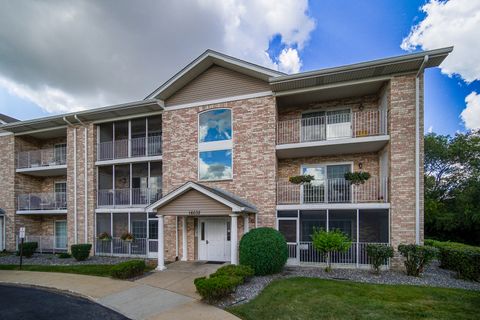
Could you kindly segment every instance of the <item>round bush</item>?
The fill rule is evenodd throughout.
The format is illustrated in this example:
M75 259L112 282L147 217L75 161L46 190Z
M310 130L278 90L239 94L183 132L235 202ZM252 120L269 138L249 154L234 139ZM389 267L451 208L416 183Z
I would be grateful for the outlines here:
M255 272L255 275L266 275L280 272L283 268L288 258L288 249L286 241L282 234L278 231L274 229L265 227L251 230L242 237L239 248L240 260L240 264L249 266L253 268Z
M92 246L91 244L76 244L71 246L71 255L78 261L83 261L87 259L89 257Z

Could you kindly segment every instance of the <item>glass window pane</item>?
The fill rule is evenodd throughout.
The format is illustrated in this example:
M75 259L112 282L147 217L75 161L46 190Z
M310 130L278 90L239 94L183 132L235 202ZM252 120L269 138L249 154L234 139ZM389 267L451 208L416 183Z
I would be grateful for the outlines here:
M308 241L306 242L312 241L311 235L312 235L315 229L326 229L326 210L317 210L313 211L300 211L300 240L303 241Z
M295 220L278 220L278 229L282 235L284 235L285 238L287 242L296 242L296 229L297 221Z
M217 151L199 152L199 176L200 180L219 180L232 179L232 154L231 150L221 150Z
M330 179L344 179L345 173L349 172L351 171L351 167L350 163L345 165L331 165L327 166L327 178Z
M146 214L142 213L131 213L130 217L130 221L131 225L130 228L133 235L136 239L146 239L147 237L147 223Z
M158 221L156 220L149 220L149 224L148 222L149 228L149 239L158 239Z
M277 213L277 217L294 217L294 218L298 217L298 211L296 210L290 210L288 211L278 211Z
M356 210L329 210L329 231L336 230L340 230L349 237L352 241L356 241Z
M389 242L389 237L388 214L388 210L383 209L381 210L360 210L359 215L359 242L387 243Z
M227 109L216 109L199 114L199 142L210 142L215 141L230 140L232 136L231 110Z

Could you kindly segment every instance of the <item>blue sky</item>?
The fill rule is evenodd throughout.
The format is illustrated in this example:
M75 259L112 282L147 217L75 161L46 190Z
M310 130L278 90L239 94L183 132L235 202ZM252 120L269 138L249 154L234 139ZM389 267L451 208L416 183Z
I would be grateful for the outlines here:
M0 60L0 112L23 120L90 107L142 99L152 90L207 48L213 48L253 62L282 67L279 59L282 49L292 48L297 51L302 64L300 72L398 55L408 53L400 48L403 38L408 36L412 27L425 19L427 14L419 9L428 1L371 0L367 1L328 0L304 2L300 1L285 1L286 14L292 17L291 21L261 21L264 16L257 17L259 4L245 4L240 0L233 2L252 7L249 17L238 14L239 26L228 25L233 19L229 15L227 20L222 14L241 12L237 7L226 7L232 3L213 0L222 10L198 4L188 6L189 14L200 20L186 26L183 34L190 37L179 44L170 42L172 48L165 51L162 44L169 40L150 41L154 37L169 37L169 32L152 24L163 20L171 24L180 23L168 15L158 20L154 8L145 8L140 20L134 15L143 9L132 11L127 5L115 7L114 18L131 19L140 33L127 34L137 29L125 22L126 30L121 30L121 25L113 23L110 31L105 18L100 14L113 14L109 3L87 2L86 6L62 3L35 3L47 12L43 17L36 14L12 19L3 29L16 30L22 21L29 21L32 25L28 32L52 46L50 53L39 41L29 39L0 32L0 41L13 49L18 43L23 50L8 56L0 47L0 59L12 63L2 64ZM474 91L480 92L479 80L467 84L458 76L449 77L436 68L427 70L425 76L425 128L444 135L466 130L459 115L466 106L465 97ZM50 31L45 21L57 19L56 13L69 27L53 25ZM183 5L163 4L157 9L166 12L173 12ZM18 8L9 4L17 14L27 15L31 6ZM260 61L266 43L271 61ZM138 52L129 54L135 41L141 41ZM36 35L40 22L48 33ZM97 49L94 56L90 50L80 51L75 45L87 50L91 46ZM465 8L466 0L450 0ZM304 30L306 35L295 38L295 32ZM97 25L102 26L91 33L88 29ZM104 39L114 39L116 43L110 43ZM97 40L106 48L98 48ZM149 22L150 11L155 19ZM281 10L272 4L271 10ZM315 20L313 28L307 23ZM147 48L155 43L158 47ZM263 8L271 4L262 3ZM88 42L81 44L86 37Z

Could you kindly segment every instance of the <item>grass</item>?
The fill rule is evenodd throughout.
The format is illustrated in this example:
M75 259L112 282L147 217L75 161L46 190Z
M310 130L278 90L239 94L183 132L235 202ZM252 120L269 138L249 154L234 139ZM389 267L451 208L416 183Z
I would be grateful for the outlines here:
M344 281L327 280L306 278L292 278L272 282L260 295L253 300L245 304L228 308L228 311L244 319L398 319L477 319L480 312L480 292L457 289L451 289L401 285L382 285L366 284Z
M50 265L23 265L21 271L32 271L49 272L70 273L86 275L108 277L110 276L113 265ZM0 270L20 270L18 265L0 265Z

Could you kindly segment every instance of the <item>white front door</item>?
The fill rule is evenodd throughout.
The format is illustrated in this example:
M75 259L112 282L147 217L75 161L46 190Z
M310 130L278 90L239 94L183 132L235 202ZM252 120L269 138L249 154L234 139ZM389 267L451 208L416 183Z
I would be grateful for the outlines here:
M203 219L199 220L199 260L218 261L230 261L230 230L229 221L226 219L221 219L213 218L211 219Z

